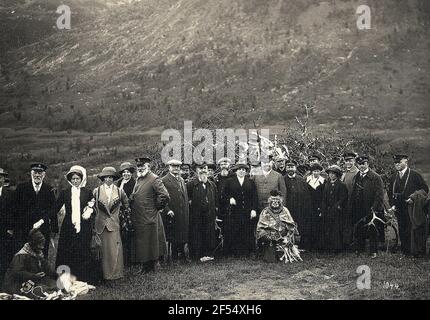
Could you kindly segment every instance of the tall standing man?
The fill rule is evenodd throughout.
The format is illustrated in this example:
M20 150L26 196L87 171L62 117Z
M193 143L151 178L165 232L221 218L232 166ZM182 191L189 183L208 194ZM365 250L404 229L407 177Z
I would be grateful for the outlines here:
M410 196L417 191L422 190L427 194L429 190L428 186L421 175L417 171L410 169L408 164L409 158L407 154L397 154L393 156L395 168L397 172L391 178L389 190L388 190L390 202L397 218L401 243L401 249L403 253L407 255L411 254L411 249L414 244L411 240L412 231L411 221L408 209L414 203Z
M180 169L182 162L178 160L171 160L167 162L169 169L169 173L162 178L162 180L169 194L169 201L163 212L163 222L166 228L166 234L169 246L171 243L171 254L173 260L177 260L180 253L185 261L189 261L189 252L188 248L189 238L189 204L188 195L185 182L180 173ZM170 228L166 227L170 223Z
M58 233L58 223L57 212L55 212L55 205L56 197L53 189L48 183L44 182L46 174L47 166L42 163L34 163L30 165L31 173L31 181L26 182L18 185L15 192L14 202L15 212L19 218L18 235L17 235L19 246L23 246L27 242L27 237L31 229L39 229L46 239L45 246L43 252L47 258L51 235L51 232Z
M4 276L9 265L14 255L18 249L15 245L14 233L15 231L14 220L12 215L13 213L11 207L11 198L12 194L8 189L4 187L6 176L7 178L8 174L3 168L0 168L0 288L3 281Z
M169 194L161 179L151 171L151 159L147 157L136 158L137 174L136 184L130 197L135 240L134 257L135 262L142 264L142 272L156 271L159 265L159 259L167 253L165 233L163 222L160 214L169 201Z
M345 163L345 170L342 176L341 181L345 183L346 187L347 187L349 196L351 195L353 184L353 180L355 176L359 171L357 167L356 166L355 159L357 156L355 153L351 152L346 152L343 156Z
M352 219L351 228L355 228L355 240L354 238L355 249L357 252L365 250L365 242L366 238L369 238L370 246L370 253L372 258L376 258L377 254L378 232L376 227L366 225L371 221L374 212L380 216L383 211L383 182L381 178L376 172L369 168L369 157L366 155L361 155L357 157L356 162L358 166L359 172L353 179L353 186L350 201L350 218Z

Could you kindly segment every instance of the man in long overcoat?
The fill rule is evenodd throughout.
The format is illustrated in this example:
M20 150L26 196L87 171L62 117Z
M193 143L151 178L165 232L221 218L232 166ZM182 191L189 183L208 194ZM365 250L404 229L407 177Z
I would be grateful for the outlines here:
M217 192L216 185L208 179L207 164L203 163L196 165L197 176L191 181L187 183L188 196L191 202L190 207L190 251L192 259L199 259L204 262L207 258L212 259L216 245L215 226L215 222L217 211Z
M55 193L52 187L44 181L46 173L47 166L42 163L35 163L31 165L31 180L18 185L15 192L14 200L14 210L19 220L17 229L18 233L17 235L20 248L26 243L27 236L32 229L39 229L46 239L45 246L43 253L47 258L51 233L58 233L58 221L55 209L55 204L56 200Z
M150 167L151 159L147 157L136 158L137 170L137 177L134 189L130 197L132 213L131 214L135 237L134 246L134 262L142 264L142 271L147 272L156 269L159 264L159 259L167 253L164 227L160 213L165 207L169 200L169 194L161 179L151 171Z
M356 251L364 251L366 238L369 238L370 244L370 251L372 258L376 257L378 240L377 221L374 221L375 227L372 225L367 225L372 219L374 213L380 217L383 210L383 182L381 178L376 172L369 168L369 157L365 155L360 155L356 160L359 171L354 178L352 192L350 198L350 214L349 216L352 220L349 225L354 234L354 243Z
M411 236L413 233L411 229L411 220L408 208L412 203L411 195L417 191L422 190L426 193L428 193L429 189L422 176L416 171L409 168L408 163L409 156L405 154L398 154L393 157L396 171L398 171L391 177L390 184L388 191L390 203L391 204L397 218L401 243L401 249L403 253L407 255L411 253ZM418 232L414 231L415 234L421 234L425 239L425 225L423 225ZM425 242L424 238L421 242Z
M302 248L308 250L312 249L312 231L314 220L314 214L312 207L312 201L310 189L304 179L297 174L297 162L290 159L286 164L286 174L284 177L286 189L286 197L285 206L290 212L295 222L297 223L300 236L300 244Z
M164 176L162 180L169 194L170 199L162 214L164 224L166 232L166 237L171 248L172 259L177 260L180 253L185 260L189 260L188 242L189 244L189 204L188 195L184 179L181 177L180 172L181 161L177 160L171 160L167 163L169 167L169 173Z

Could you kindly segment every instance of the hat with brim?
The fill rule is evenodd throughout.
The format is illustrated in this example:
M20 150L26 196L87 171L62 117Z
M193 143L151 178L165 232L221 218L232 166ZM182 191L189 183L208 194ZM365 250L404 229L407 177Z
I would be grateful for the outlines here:
M206 167L208 167L208 164L205 162L201 162L203 163L194 163L193 167L195 168L193 169L200 169Z
M42 172L46 171L48 167L45 164L41 163L33 163L30 165L30 169L36 171Z
M0 175L5 177L9 175L8 174L3 168L0 168Z
M246 164L242 163L237 163L239 164L235 164L232 168L232 171L235 172L240 169L243 169L248 170L249 168L250 167Z
M147 163L151 163L152 159L151 158L147 156L143 156L143 157L136 158L135 161L137 166L142 166Z
M82 180L84 175L84 174L80 169L76 168L71 168L67 174L65 176L68 181L72 181L71 180L74 174L78 175Z
M183 163L182 165L181 163L181 169L191 169L191 165L187 163Z
M343 157L345 160L354 159L357 157L357 154L353 152L347 152L343 154Z
M367 162L369 161L369 157L366 155L361 155L356 158L356 162L360 164L361 163Z
M226 163L230 164L232 162L230 158L224 157L220 159L219 159L217 163L219 164L224 163Z
M393 160L396 162L400 162L402 159L406 159L408 160L409 158L407 154L396 154L393 156Z
M131 173L133 173L135 170L135 166L129 162L123 162L125 163L121 163L121 165L120 165L118 173L121 174L123 173L123 171L127 170Z
M316 160L321 161L321 156L315 153L311 154L309 157L308 155L308 160L311 161Z
M181 166L182 164L182 162L180 160L172 159L168 161L167 164L168 165L177 166Z
M286 161L285 165L288 166L297 166L297 161L293 160L294 159L290 159Z
M119 177L118 173L117 173L115 168L113 167L104 167L101 173L97 175L98 178L103 181L105 177L113 177L114 180L118 179Z
M320 164L316 163L314 165L313 163L310 167L310 171L314 171L317 170L322 171L323 169L323 168Z
M298 165L297 168L298 172L302 174L303 174L310 170L310 166L306 164L300 164L302 165Z
M208 169L216 170L216 165L214 164L208 164Z
M331 172L336 174L338 177L342 176L343 173L340 167L336 165L333 165L326 169L326 171L327 174Z

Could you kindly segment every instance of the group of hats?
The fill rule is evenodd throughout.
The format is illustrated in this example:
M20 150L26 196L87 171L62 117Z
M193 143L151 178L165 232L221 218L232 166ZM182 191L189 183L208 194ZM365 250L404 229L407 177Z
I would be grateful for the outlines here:
M118 179L122 173L126 170L130 171L132 174L135 170L135 166L130 162L124 162L120 165L118 173L115 168L110 166L106 167L103 168L101 173L98 174L97 177L102 180L107 177L113 177L114 179ZM135 159L136 165L138 167L143 165L152 161L153 160L149 157L143 156L145 157L140 157Z

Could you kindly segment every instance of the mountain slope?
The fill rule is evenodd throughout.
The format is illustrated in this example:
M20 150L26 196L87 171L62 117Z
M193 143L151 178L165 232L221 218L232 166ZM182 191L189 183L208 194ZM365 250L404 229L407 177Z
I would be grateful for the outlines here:
M194 120L197 125L215 127L260 125L292 122L304 103L314 106L314 117L318 123L330 123L340 127L355 126L373 128L408 126L428 127L429 122L430 74L429 41L430 2L423 0L396 1L388 0L368 1L372 11L372 30L357 31L355 10L360 3L356 1L272 0L243 0L227 1L182 0L103 2L99 5L88 9L83 2L76 1L71 31L53 31L31 44L9 50L1 61L0 96L1 126L12 127L33 125L57 130L70 128L91 131L103 131L138 126L144 128L158 126L182 127L182 120Z

